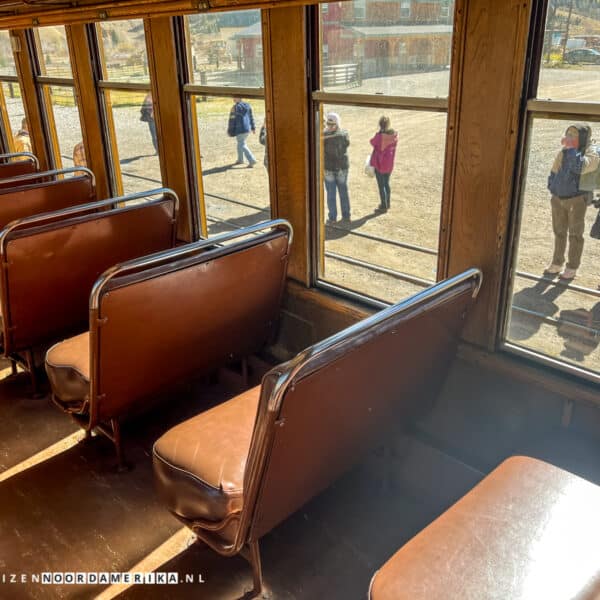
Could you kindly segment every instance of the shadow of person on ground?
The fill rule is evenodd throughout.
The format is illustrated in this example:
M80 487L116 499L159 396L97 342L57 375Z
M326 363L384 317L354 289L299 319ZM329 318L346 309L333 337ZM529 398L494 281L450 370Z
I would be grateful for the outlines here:
M266 208L256 212L238 217L234 217L221 220L216 220L217 218L213 214L207 215L208 227L208 235L211 236L246 227L269 220L271 218L270 213L270 208Z
M590 310L580 308L573 310L562 310L558 318L557 331L558 335L564 340L564 347L560 354L563 357L570 360L581 362L599 346L600 342L600 301Z
M537 333L545 317L555 314L560 309L554 301L568 289L568 285L559 281L555 281L549 277L544 277L532 287L523 289L512 297L512 311L509 325L508 338L515 341L525 340Z
M153 153L151 154L143 155L139 155L127 158L122 159L119 161L121 165L129 164L133 162L144 158L154 157L157 155Z
M202 175L210 175L215 174L222 173L231 169L237 166L242 166L247 168L247 165L237 165L237 163L232 163L221 166L210 168L211 169L206 169L202 171Z
M364 224L375 217L380 216L380 213L374 212L357 219L351 220L350 222L346 223L339 221L333 224L325 224L325 240L335 240L340 239L350 234L353 230L361 228Z

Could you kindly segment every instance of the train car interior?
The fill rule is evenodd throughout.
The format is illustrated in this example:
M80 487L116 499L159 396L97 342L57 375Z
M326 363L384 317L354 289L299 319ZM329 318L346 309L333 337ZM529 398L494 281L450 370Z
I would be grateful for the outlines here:
M95 0L0 0L0 599L11 599L404 600L600 600L600 252L600 4L595 0Z

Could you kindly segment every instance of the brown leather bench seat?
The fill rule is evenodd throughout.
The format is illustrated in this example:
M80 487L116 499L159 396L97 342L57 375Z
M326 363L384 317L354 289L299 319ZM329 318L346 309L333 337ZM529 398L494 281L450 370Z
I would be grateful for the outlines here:
M590 600L600 597L600 555L598 549L600 537L600 487L556 467L536 459L520 456L509 458L460 500L399 550L372 578L369 600L564 600Z
M153 458L157 489L169 510L215 550L227 556L248 550L254 573L255 593L261 592L262 584L258 540L346 471L385 435L390 423L401 423L428 404L443 383L468 311L474 301L481 282L480 271L472 269L382 311L305 350L295 358L270 370L264 377L260 389L255 388L166 432L154 445Z
M43 213L14 221L0 232L0 313L4 316L0 322L2 351L7 358L20 363L30 372L35 391L35 356L66 335L78 334L87 328L90 292L95 281L105 270L120 262L161 250L172 248L175 242L178 201L172 190L162 189L70 207L55 212ZM72 371L68 377L70 394L77 379ZM85 361L81 356L81 347L86 345L78 343L80 372ZM135 204L142 197L154 199Z
M241 510L243 503L243 480L260 394L260 386L256 386L234 398L172 428L158 441L154 449L156 474L167 493L166 497L169 509L185 518L192 519L200 518L212 521L219 521L231 514Z
M275 332L285 283L292 227L282 219L263 223L124 263L108 271L96 281L89 302L89 333L57 343L47 352L46 367L55 403L68 412L89 432L96 429L111 438L115 444L120 465L123 461L118 422L143 408L148 399L178 383L202 375L260 350ZM126 357L135 357L134 366Z
M90 370L89 331L81 334L68 339L51 347L46 354L46 371L52 386L61 390L60 401L68 411L81 412L84 403L90 394Z

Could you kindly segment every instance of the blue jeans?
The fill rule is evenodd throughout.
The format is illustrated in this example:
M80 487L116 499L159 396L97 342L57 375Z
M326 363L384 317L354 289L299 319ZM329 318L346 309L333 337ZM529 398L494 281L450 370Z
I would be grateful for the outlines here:
M391 191L389 182L391 173L381 173L375 170L375 175L378 186L380 196L381 206L387 209L391 208L390 207L390 199Z
M155 120L153 119L152 119L148 121L148 125L151 136L152 142L156 153L158 153L158 149L157 136Z
M237 145L237 162L242 164L244 155L250 164L256 163L256 159L246 144L246 140L249 135L248 131L246 133L241 133L236 135Z
M324 178L328 211L328 216L329 220L333 221L337 220L336 190L339 190L340 203L342 218L346 219L350 219L350 203L347 184L348 173L347 169L335 171L325 171Z

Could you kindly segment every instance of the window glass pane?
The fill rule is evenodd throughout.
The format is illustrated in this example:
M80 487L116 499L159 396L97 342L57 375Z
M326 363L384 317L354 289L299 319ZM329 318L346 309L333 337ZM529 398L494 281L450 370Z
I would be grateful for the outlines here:
M98 24L98 37L102 62L104 79L111 81L149 83L149 74L143 19L132 19Z
M51 114L47 115L50 128L54 125L55 140L58 147L59 156L54 158L56 167L86 166L78 108L76 104L74 89L69 87L43 86L44 97ZM51 139L54 134L51 130L50 133Z
M187 17L188 45L188 56L191 82L199 85L239 87L264 87L261 18L260 10L241 11L191 15Z
M321 88L326 91L425 97L447 97L449 86L449 71L453 22L453 4L443 0L433 0L426 2L391 0L384 2L367 2L356 0L352 2L330 2L326 11L320 11L321 27Z
M600 372L600 292L599 288L600 240L590 237L591 229L599 214L598 209L585 203L600 192L600 169L579 177L571 175L579 164L586 170L598 163L597 150L593 144L585 151L582 141L586 134L578 136L580 147L568 149L576 132L569 128L570 121L555 119L534 119L530 127L523 193L521 200L520 228L512 294L506 332L508 341L557 359ZM592 139L600 133L600 122L586 121L592 131ZM559 271L567 268L577 271L563 271L564 275L576 276L569 280L559 277ZM548 188L549 183L558 197L553 198ZM554 263L557 269L545 270Z
M322 115L329 115L324 124L328 131L321 136L321 222L328 222L322 229L320 271L321 279L392 303L436 280L438 241L442 191L446 119L446 114L344 106L322 105ZM365 166L372 149L371 138L380 151L373 160L379 170L377 177L368 175ZM347 184L350 220L344 219L349 211L344 202L345 180ZM387 117L391 123L382 122L384 133L379 134L381 116ZM339 129L346 132L350 145L345 149L344 135ZM336 130L331 125L339 118L340 127Z
M549 2L546 23L537 97L541 99L597 101L600 97L600 5L596 2Z
M65 30L63 26L55 26L53 27L42 27L37 29L39 49L38 54L41 74L47 76L72 78L71 66Z
M106 90L105 94L109 123L109 133L111 129L111 119L114 125L114 135L111 140L111 150L115 177L119 180L119 171L124 194L151 189L162 185L159 160L154 144L156 132L154 116L152 108L151 97L145 92L130 92L110 90Z
M16 75L16 68L10 40L10 36L8 31L0 31L0 75Z
M238 117L230 122L230 116L234 103L230 98L193 98L196 112L205 207L208 234L213 235L220 232L250 225L270 218L269 178L267 168L266 135L261 135L265 114L265 100L242 100L237 109ZM248 106L251 111L255 132L245 131L252 128ZM237 134L232 138L227 132Z
M11 144L11 151L31 151L31 146L29 138L27 125L20 87L17 83L13 83L1 82L9 122L11 131L6 132Z

